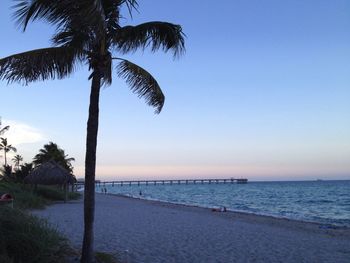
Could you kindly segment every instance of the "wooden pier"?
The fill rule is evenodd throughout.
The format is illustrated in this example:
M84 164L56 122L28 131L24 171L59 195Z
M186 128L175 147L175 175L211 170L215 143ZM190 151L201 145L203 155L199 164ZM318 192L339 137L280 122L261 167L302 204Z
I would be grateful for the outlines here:
M248 179L242 178L236 179L238 178L230 178L228 179L183 179L169 180L171 179L165 180L134 180L112 181L102 181L96 180L95 184L97 185L95 186L130 186L135 185L139 186L144 185L169 185L192 184L231 184L235 183L240 184L246 184L248 181ZM78 182L77 181L76 186L83 186L85 182Z

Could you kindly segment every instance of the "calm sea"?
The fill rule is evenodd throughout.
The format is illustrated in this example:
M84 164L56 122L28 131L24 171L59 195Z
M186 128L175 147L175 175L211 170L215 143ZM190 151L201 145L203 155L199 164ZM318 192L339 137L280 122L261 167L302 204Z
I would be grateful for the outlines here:
M247 184L203 184L162 185L122 186L106 186L108 193L122 194L128 196L153 200L157 200L174 203L192 205L204 207L217 207L224 206L229 210L278 217L336 225L350 227L350 181L304 181L300 182L250 182ZM96 191L101 193L101 188L97 186ZM140 197L140 190L142 194Z

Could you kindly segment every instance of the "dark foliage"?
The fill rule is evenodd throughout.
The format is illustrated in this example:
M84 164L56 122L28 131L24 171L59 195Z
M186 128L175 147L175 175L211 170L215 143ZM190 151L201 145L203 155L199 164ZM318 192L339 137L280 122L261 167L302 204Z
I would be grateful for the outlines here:
M5 181L11 182L15 181L15 177L13 173L12 172L12 166L8 165L3 165L1 169L0 170L0 178Z
M33 164L31 163L24 163L24 164L19 166L21 167L15 171L15 177L17 182L23 182L24 179L29 175L33 168Z
M29 22L41 19L56 27L56 32L52 38L53 48L35 50L10 56L0 60L0 78L11 82L15 81L27 83L39 80L65 77L72 73L76 64L83 62L89 65L91 84L91 90L86 145L85 175L84 216L84 236L82 256L81 262L88 263L92 262L93 255L92 250L94 207L94 190L97 138L99 114L99 98L101 85L110 85L112 80L113 58L120 60L120 58L111 56L113 52L125 53L140 48L150 47L153 52L160 49L166 52L171 50L175 57L184 52L184 36L181 26L163 22L151 22L136 26L120 26L120 20L121 16L120 11L123 6L127 7L130 15L138 6L137 0L63 0L59 1L45 0L16 0L15 11L14 15L19 25L25 30ZM164 96L155 80L147 71L128 61L122 60L117 67L119 76L125 78L132 90L140 97L145 98L147 103L155 108L158 114L164 105Z
M52 160L54 161L66 169L71 173L73 172L73 167L71 163L76 159L72 158L68 158L68 155L66 155L64 150L62 149L56 144L52 142L48 142L50 143L44 145L42 149L40 149L38 154L33 158L33 162L35 166L48 162Z
M20 262L33 263L64 262L62 257L68 249L67 241L55 230L49 226L46 222L35 217L27 214L19 210L3 207L0 210L0 255L9 262L20 263Z

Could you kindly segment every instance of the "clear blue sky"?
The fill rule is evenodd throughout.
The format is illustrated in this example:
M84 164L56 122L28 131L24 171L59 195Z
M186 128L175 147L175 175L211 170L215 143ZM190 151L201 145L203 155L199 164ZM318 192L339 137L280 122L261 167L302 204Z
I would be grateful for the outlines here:
M219 1L199 0L186 1L140 0L139 13L135 13L132 21L125 12L125 25L157 20L181 24L187 36L186 43L187 52L181 59L173 61L171 54L138 52L127 57L145 68L156 77L166 96L166 102L161 115L154 115L152 109L130 92L124 82L115 77L112 86L103 89L101 100L97 168L97 178L128 178L247 177L252 180L350 179L350 0L223 0ZM71 78L57 81L39 82L25 86L0 82L1 99L0 112L4 125L11 124L11 131L6 134L26 160L30 161L45 142L54 141L71 156L76 158L75 171L78 177L83 176L87 112L90 85L86 68L80 68ZM49 46L53 28L41 23L32 23L24 34L17 29L11 16L12 1L5 0L1 2L0 19L2 34L0 57L27 50Z

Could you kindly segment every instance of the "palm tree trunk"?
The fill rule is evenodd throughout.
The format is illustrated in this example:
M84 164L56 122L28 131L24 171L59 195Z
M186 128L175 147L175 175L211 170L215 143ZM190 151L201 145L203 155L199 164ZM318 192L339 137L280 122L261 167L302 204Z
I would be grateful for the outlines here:
M99 99L101 83L101 77L96 73L92 80L91 89L89 110L89 114L87 126L86 152L85 165L85 176L84 199L84 234L82 252L81 263L91 263L93 260L93 242L94 236L93 225L94 221L95 199L95 179L96 157L97 137L98 129L99 107Z
M7 165L7 161L6 152L6 146L4 149L4 153L5 167Z

